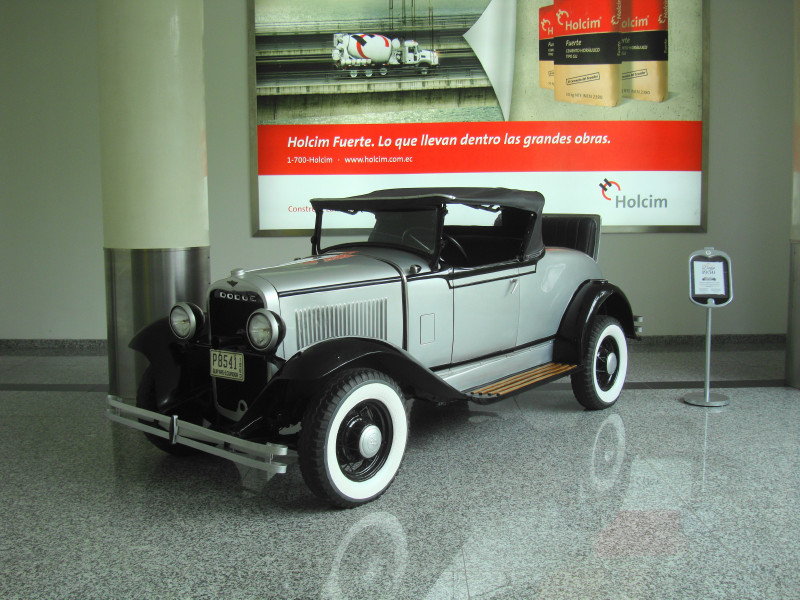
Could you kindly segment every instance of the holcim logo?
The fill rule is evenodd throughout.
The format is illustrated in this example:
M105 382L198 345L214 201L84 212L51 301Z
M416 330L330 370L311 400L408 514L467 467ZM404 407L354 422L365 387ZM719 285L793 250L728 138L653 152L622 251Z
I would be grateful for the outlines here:
M579 19L565 21L564 26L566 31L580 31L592 29L600 29L602 26L602 18L598 18L594 19L590 18Z
M623 29L627 29L647 27L649 24L649 16L643 18L637 17L633 17L629 19L622 21L621 26Z
M607 200L613 200L607 194L608 189L613 186L619 191L621 191L621 187L618 183L614 181L610 181L606 178L603 183L599 184L602 191L603 197Z
M612 198L608 192L614 187L618 193L622 191L619 183L606 178L599 185L602 195L606 201L614 202L614 207L618 209L668 209L669 199L665 197L656 197L652 194L637 194L628 196L624 194L615 194Z

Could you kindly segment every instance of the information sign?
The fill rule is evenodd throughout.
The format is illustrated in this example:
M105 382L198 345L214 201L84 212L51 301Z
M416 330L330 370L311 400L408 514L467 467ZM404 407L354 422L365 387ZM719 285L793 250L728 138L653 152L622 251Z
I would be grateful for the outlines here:
M690 300L696 304L708 307L716 307L725 306L733 300L732 274L730 257L724 252L717 250L711 247L692 253L689 259L690 291Z

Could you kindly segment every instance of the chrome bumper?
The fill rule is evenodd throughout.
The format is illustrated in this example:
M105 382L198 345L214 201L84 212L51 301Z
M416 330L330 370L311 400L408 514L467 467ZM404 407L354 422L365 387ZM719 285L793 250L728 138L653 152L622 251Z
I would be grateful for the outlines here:
M136 407L126 403L114 396L108 395L107 401L106 415L110 420L167 440L174 444L180 444L254 468L273 474L281 474L286 472L286 464L273 461L274 456L287 456L287 446L275 444L260 444L215 431L178 419L175 415L169 416ZM156 427L147 423L141 423L140 419L157 422L162 427Z

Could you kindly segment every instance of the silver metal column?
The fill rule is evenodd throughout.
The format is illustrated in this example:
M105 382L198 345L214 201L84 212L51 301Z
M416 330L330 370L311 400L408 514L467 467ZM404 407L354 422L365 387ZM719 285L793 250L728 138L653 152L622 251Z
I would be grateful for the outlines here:
M144 357L130 349L128 345L136 333L150 323L167 315L171 306L177 301L189 301L204 307L206 288L210 282L209 271L209 247L198 247L185 249L153 249L139 250L105 249L105 262L107 307L109 383L109 394L128 399L134 398L139 379L147 365Z

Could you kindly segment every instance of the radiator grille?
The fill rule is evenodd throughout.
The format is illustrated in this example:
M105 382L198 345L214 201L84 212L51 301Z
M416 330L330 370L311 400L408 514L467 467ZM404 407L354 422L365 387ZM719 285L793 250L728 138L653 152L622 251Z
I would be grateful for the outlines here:
M243 293L239 294L222 290L213 290L210 295L209 304L209 315L211 332L215 340L216 347L222 347L230 345L247 345L245 332L247 320L254 310L265 307L263 301L258 295L251 293Z
M297 347L302 348L320 341L331 338L349 336L366 337L387 340L387 298L370 300L301 309L295 312L297 336Z

